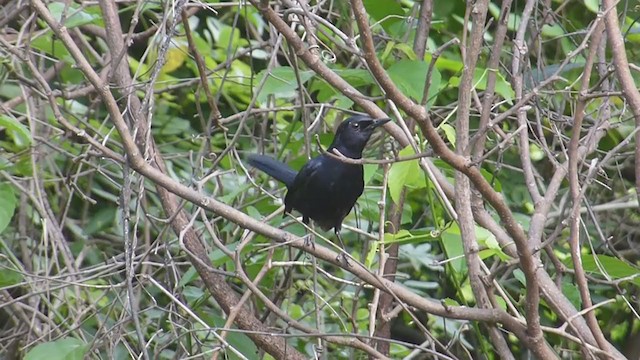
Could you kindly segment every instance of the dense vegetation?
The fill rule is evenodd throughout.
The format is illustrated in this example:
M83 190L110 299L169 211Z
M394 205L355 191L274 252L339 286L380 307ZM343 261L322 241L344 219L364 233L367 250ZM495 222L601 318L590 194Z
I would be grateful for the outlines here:
M635 3L606 1L420 1L404 0L197 2L0 0L0 352L3 358L53 359L318 358L604 358L640 358L639 269L640 109L639 13ZM306 228L295 215L282 218L284 187L245 164L247 153L267 153L297 169L330 144L336 126L354 111L394 119L371 140L365 154L365 192L345 222L343 236L351 267L335 259L340 249L333 233ZM315 246L309 246L301 236L315 231Z

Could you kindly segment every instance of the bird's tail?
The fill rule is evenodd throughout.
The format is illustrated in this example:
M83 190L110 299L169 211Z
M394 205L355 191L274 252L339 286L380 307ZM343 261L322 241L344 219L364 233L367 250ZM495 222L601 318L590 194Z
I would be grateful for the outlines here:
M265 155L250 154L247 159L249 164L259 169L279 181L283 183L288 187L292 185L297 174L297 172L284 163Z

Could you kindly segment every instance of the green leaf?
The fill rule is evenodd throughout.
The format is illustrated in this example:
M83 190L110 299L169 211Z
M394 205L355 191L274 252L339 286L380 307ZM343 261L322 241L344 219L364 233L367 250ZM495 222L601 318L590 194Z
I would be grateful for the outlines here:
M447 123L442 123L438 128L442 130L444 133L447 140L455 147L456 141L456 132L454 127Z
M370 269L373 264L375 257L375 255L378 251L380 243L379 241L375 241L373 246L370 247L365 257L365 266Z
M246 39L240 37L240 31L229 26L223 25L216 39L217 41L217 47L227 50L231 45L231 50L239 47L244 47L250 45Z
M489 171L481 167L480 171L484 178L491 184L495 191L500 192L502 191L502 187L501 183L499 179L494 172Z
M395 234L389 233L384 233L384 243L388 245L394 243L402 243L419 242L421 243L425 241L436 240L439 238L439 233L437 233L432 230L418 230L410 232L409 230L402 229Z
M462 242L461 235L458 225L454 223L441 234L442 242L445 253L450 262L449 261L450 268L456 272L456 273L464 275L467 271Z
M35 38L31 42L31 46L36 49L41 51L55 58L63 61L70 64L74 64L75 61L64 45L61 41L53 38L53 34L51 32L47 32Z
M75 338L64 338L54 341L40 344L36 346L27 353L24 359L27 360L82 360L90 347L82 341Z
M581 304L581 299L578 287L570 281L562 281L562 293L576 308L580 308Z
M490 256L497 255L501 260L506 261L511 260L510 256L503 252L502 248L493 234L487 230L481 227L476 226L475 230L476 236L478 242L481 246L485 246L488 250L483 252L489 256L483 256L481 251L481 258L485 258Z
M58 22L62 21L64 16L64 26L71 28L87 24L91 24L102 19L99 13L91 13L82 8L78 5L71 3L67 3L67 5L63 2L52 2L48 4L48 8L51 13ZM100 23L95 25L101 25Z
M363 167L364 171L364 175L363 179L365 184L368 184L373 177L376 173L378 169L378 165L376 164L364 164Z
M294 98L299 85L296 79L295 71L299 72L301 82L303 84L313 77L314 73L313 71L305 71L295 70L290 67L284 66L273 69L269 72L265 70L259 73L257 81L259 84L266 75L268 77L257 98L259 102L264 103L269 95L273 95L278 98Z
M174 116L168 117L170 116L159 115L161 116L157 116L158 122L154 124L157 129L157 134L165 136L172 135L180 136L186 134L192 133L191 123L187 120L179 117Z
M20 272L9 269L7 264L2 263L0 266L3 266L0 269L0 287L9 287L18 284L24 280Z
M334 107L339 108L349 108L353 105L353 101L345 96L330 85L324 81L313 81L310 86L309 92L316 93L318 101L323 102L330 102L335 101ZM364 86L371 85L375 83L369 71L362 69L334 69L334 72L341 77L351 85L357 88Z
M408 188L417 189L426 187L426 183L423 171L421 170L417 159L414 160L399 162L393 164L389 172L388 186L390 195L393 201L397 204L399 203L401 193L403 188L408 187ZM403 157L415 154L410 145L401 150L398 156Z
M416 61L418 60L417 56L414 51L412 47L408 44L404 43L399 43L394 46L394 49L401 51L409 60Z
M30 146L32 142L31 135L29 129L15 119L10 117L0 115L0 128L5 128L9 136L13 141L14 146L15 144L16 149L6 149L9 150L18 150L16 152L24 149Z
M636 284L640 286L640 268L633 266L629 263L612 256L604 255L598 255L594 256L589 254L582 256L582 265L585 271L589 274L595 274L605 276L616 280L624 278L628 278ZM564 262L568 267L573 268L573 262L571 258L567 258Z
M524 286L526 287L526 278L523 272L519 269L515 269L513 273L515 278Z
M542 28L542 35L551 38L558 38L564 36L565 36L565 32L561 25L555 24L545 24Z
M387 73L392 80L405 95L412 98L417 101L421 101L423 97L425 82L429 64L423 61L409 60L402 60L395 63L388 68ZM431 81L427 97L428 101L427 103L428 107L432 105L436 99L441 80L441 73L434 67L431 76Z
M405 12L399 2L392 0L364 0L364 7L371 18L377 21L382 21L381 25L388 34L393 34L393 25L399 22L401 22L405 15Z
M596 14L599 12L599 5L600 1L598 0L584 0L585 7L590 11Z
M14 214L16 206L16 196L14 190L12 186L8 184L0 184L0 234L4 231L10 222Z
M345 69L343 70L335 70L336 74L337 74L350 84L355 87L357 87L374 84L373 78L368 70L360 69Z
M453 307L456 306L460 306L460 302L459 304L456 300L450 298L446 298L440 301L445 305Z

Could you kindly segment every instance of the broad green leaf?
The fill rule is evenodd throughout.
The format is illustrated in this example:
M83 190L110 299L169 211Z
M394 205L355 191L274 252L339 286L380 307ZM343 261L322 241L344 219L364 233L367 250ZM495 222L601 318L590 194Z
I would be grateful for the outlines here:
M462 275L466 274L467 270L462 242L461 235L458 225L454 223L441 233L443 247L447 258L450 259L449 264L451 269L452 269L457 273Z
M574 284L572 280L565 278L566 280L562 282L562 293L576 308L580 308L581 303L581 299L578 287Z
M249 45L247 38L242 38L239 29L225 24L215 17L207 17L206 23L209 33L213 38L213 46L224 51L231 49L232 50L239 47L244 47Z
M369 71L362 69L345 69L343 70L335 70L336 74L338 75L351 84L352 86L356 87L373 84L375 83Z
M179 136L183 134L188 134L193 132L191 124L188 120L173 116L174 117L169 118L165 116L158 116L157 129L155 129L157 134L165 136L170 135L175 135Z
M79 339L73 338L64 338L57 340L40 344L31 349L25 356L24 360L83 360L89 348L89 346Z
M381 21L381 25L388 34L393 34L393 30L392 26L397 23L403 21L405 13L400 3L394 0L364 0L364 5L367 12L371 18L377 21Z
M424 89L429 64L423 61L407 60L402 60L395 63L388 68L387 73L392 80L405 95L412 98L417 101L422 101ZM429 91L427 95L428 101L428 107L435 102L438 90L440 86L441 78L440 73L435 66L432 71Z
M181 290L180 294L186 298L188 304L192 304L208 296L205 291L201 287L197 286L183 286L185 287Z
M230 27L232 26L223 25L219 32L216 34L218 35L216 38L217 41L216 45L220 48L225 50L230 48L235 49L241 47L245 47L249 45L248 41L240 36L240 31L236 28Z
M260 72L256 83L260 83L266 75L267 79L257 98L258 101L262 103L266 100L269 95L273 95L278 98L294 98L299 85L296 79L295 70L290 67L285 66L276 68L269 72L267 70ZM302 71L298 70L302 84L306 83L314 75L313 71Z
M597 14L599 10L599 5L600 1L598 0L584 0L585 7L590 11L594 13L595 14Z
M565 32L561 25L555 24L545 24L542 28L542 35L551 38L558 38L564 36L565 36Z
M97 13L91 13L82 8L78 5L69 2L66 6L64 2L52 2L47 5L49 10L55 19L59 22L64 18L64 24L67 28L71 28L87 24L91 24L101 20L101 16ZM95 25L101 25L100 23Z
M582 265L585 271L590 274L595 274L608 277L617 280L624 278L628 278L636 284L640 286L640 268L633 266L629 263L612 256L604 255L593 255L589 254L582 256ZM573 268L573 262L571 258L567 258L564 262L568 267Z
M0 185L0 234L4 231L10 222L14 214L16 206L16 196L13 187L10 185L5 183Z
M426 183L423 171L421 170L417 159L414 160L398 162L393 164L389 172L388 186L390 195L393 201L397 204L399 203L401 193L403 188L417 189L426 187ZM399 152L399 156L404 157L415 154L413 150L409 145Z
M464 67L464 63L462 61L448 58L441 55L436 61L435 66L438 70L443 71L448 71L454 73L460 73ZM432 55L428 53L425 56L425 62L429 64L432 60Z
M0 287L9 287L18 284L24 280L20 272L7 269L0 268ZM2 265L3 267L6 265Z
M20 87L10 83L3 81L1 86L0 87L0 96L7 98L12 98L21 95L21 91Z
M364 171L364 175L363 179L365 184L368 184L373 176L375 175L379 168L377 164L364 164L363 167Z
M353 105L353 101L345 96L327 83L321 80L312 82L309 91L316 94L318 101L323 102L337 101L334 105L338 108L349 108ZM367 70L361 69L334 69L334 72L341 77L351 85L357 88L375 83L371 75Z
M166 59L164 64L162 68L162 73L169 73L181 67L184 63L188 57L188 46L172 44L169 48L166 55Z

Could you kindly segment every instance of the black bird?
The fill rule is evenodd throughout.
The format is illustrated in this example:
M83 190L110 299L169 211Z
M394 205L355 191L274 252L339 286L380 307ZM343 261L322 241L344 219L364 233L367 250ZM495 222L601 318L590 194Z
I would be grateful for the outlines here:
M290 213L293 208L303 214L303 223L308 224L310 218L325 231L333 228L344 250L340 234L343 219L347 216L364 190L363 166L359 164L351 164L343 162L326 154L322 154L310 160L297 172L285 164L268 156L252 154L247 158L250 164L285 184L288 190L284 201L285 205L285 214ZM374 119L365 115L357 115L349 118L340 124L328 152L333 152L334 148L344 156L354 159L360 159L364 148L370 137L376 128L390 121L390 119Z

